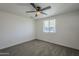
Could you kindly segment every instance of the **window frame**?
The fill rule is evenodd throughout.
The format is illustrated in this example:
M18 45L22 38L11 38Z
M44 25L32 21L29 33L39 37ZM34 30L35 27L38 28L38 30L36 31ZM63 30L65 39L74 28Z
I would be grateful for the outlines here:
M48 26L49 28L50 26L50 20L44 20L43 23L43 31L44 33L56 33L56 19L50 19L55 21L54 27L55 25L54 30L53 32L50 31L50 28L49 29L49 31L45 32L47 31L44 31L45 26L44 23L46 21L48 21Z

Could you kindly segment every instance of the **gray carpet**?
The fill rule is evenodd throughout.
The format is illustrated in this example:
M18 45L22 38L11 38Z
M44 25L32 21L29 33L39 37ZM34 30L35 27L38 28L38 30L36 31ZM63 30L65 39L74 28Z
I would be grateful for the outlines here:
M77 50L65 47L51 43L45 42L46 41L37 40L34 40L21 44L14 46L1 50L0 51L0 56L2 52L3 57L4 55L9 56L79 56L79 51Z

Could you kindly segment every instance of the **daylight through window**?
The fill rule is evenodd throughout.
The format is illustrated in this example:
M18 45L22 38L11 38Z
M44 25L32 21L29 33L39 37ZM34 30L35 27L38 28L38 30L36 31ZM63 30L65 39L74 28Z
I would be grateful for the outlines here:
M56 25L56 20L54 19L52 20L45 20L43 23L43 32L56 32L55 23Z

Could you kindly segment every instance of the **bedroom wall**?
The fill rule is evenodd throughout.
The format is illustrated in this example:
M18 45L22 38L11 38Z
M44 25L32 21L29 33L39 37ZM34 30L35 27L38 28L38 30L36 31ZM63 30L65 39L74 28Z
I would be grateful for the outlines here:
M79 11L74 11L76 12L67 13L63 14L48 18L36 20L36 38L42 40L57 44L69 47L77 49L79 49ZM43 30L43 20L45 20L54 19L52 18L56 19L56 33L44 33Z
M34 34L35 36L34 31L34 20L28 17L17 16L17 15L5 12L1 11L0 12L0 49L1 49L12 46L18 44L29 41L30 40L35 39L35 37Z

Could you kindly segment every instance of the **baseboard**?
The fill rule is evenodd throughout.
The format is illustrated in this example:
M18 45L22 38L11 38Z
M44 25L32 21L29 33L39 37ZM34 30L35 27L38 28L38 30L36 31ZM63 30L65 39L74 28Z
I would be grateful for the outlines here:
M12 47L25 43L36 39L32 39L28 41L20 42L16 44L9 46L2 48L0 50L6 49Z
M49 42L45 40L42 40L43 41L48 43L58 45L64 47L71 49L73 49L79 51L79 49L74 48L66 46L60 44ZM40 38L35 40L41 40Z
M25 43L29 42L33 40L39 40L52 44L58 45L64 47L71 49L73 49L79 51L79 50L74 48L62 45L55 43L49 42L45 40L37 39L33 39L31 40L26 42L22 42L22 43L11 46L1 49L0 50L6 49L12 47Z

